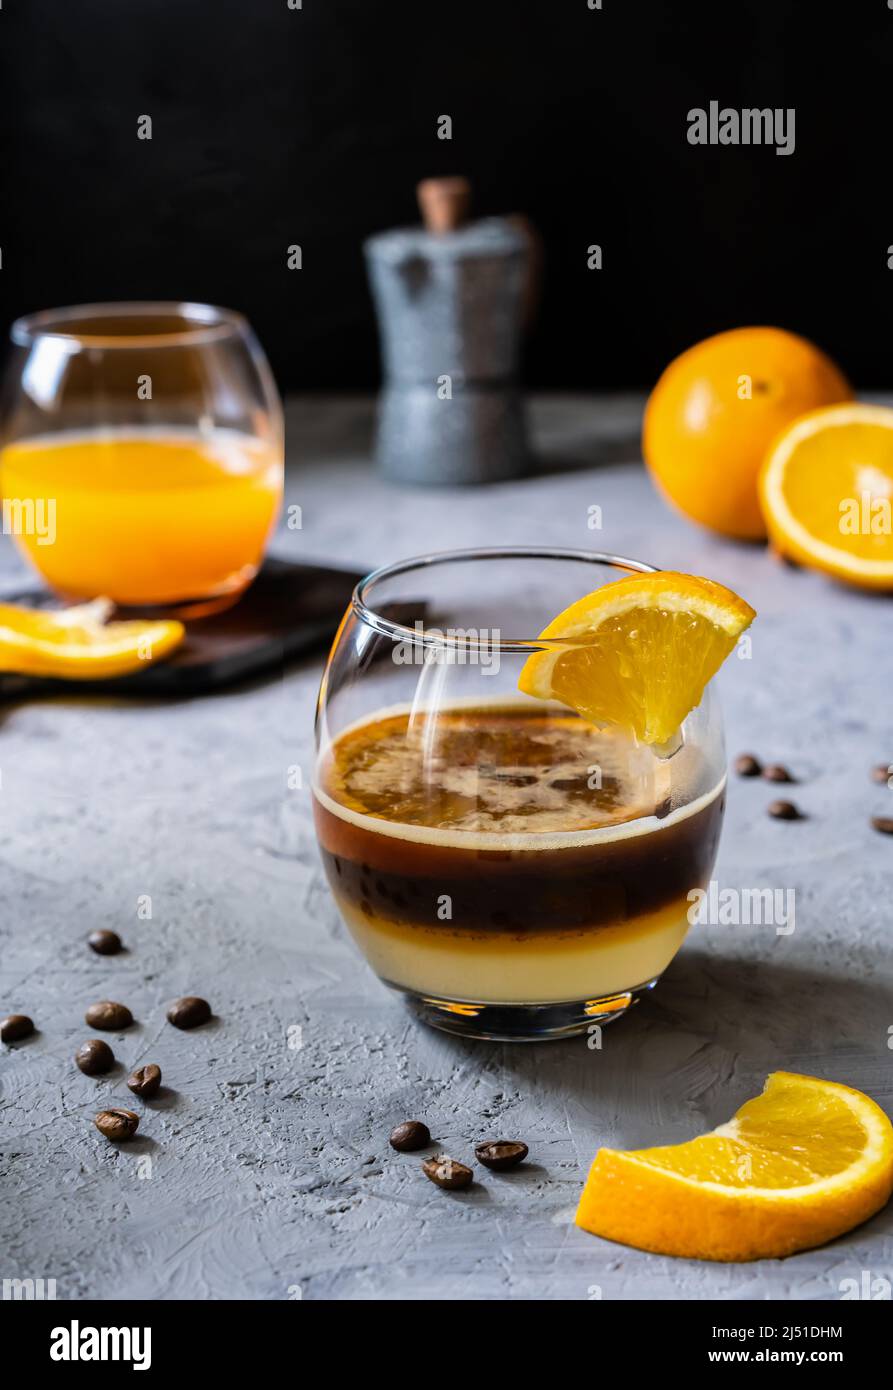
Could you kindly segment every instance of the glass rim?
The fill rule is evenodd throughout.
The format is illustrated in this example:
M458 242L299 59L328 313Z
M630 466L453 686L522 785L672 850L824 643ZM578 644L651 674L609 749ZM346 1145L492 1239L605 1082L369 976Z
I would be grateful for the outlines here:
M30 347L40 339L54 339L86 348L127 349L196 345L236 335L244 336L250 331L247 321L238 311L196 301L139 300L88 303L41 310L17 318L11 325L10 338L17 346ZM168 317L182 320L184 327L156 332L114 333L113 326L116 318L147 319ZM108 320L108 332L66 330L65 325L83 319Z
M649 574L658 572L657 568L644 562L611 553L568 548L529 546L475 547L428 553L379 567L367 574L354 588L350 607L352 612L369 627L383 635L418 646L449 649L526 653L551 647L567 647L566 639L545 639L538 636L495 639L445 634L438 629L422 630L412 628L387 617L367 602L368 591L376 584L402 574L443 564L493 560L528 559L574 562L619 569L635 574Z

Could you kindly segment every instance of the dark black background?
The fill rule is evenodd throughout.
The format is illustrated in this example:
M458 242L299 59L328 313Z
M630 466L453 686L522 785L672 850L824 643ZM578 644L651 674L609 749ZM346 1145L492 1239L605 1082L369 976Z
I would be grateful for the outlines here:
M369 232L415 219L414 184L421 176L462 171L473 179L478 213L526 211L543 232L547 259L543 306L527 352L526 379L537 386L603 389L648 386L669 358L700 336L742 323L771 322L803 332L830 351L861 387L885 387L893 376L889 244L893 244L893 14L883 0L818 4L808 0L603 0L603 11L590 11L586 0L307 0L294 12L284 0L4 0L0 23L4 163L0 287L2 323L27 310L94 299L184 297L238 306L253 319L284 387L351 389L377 381L376 338L360 247ZM715 99L728 106L796 107L797 152L785 159L768 148L696 148L686 144L686 112ZM605 249L601 273L585 267L590 242ZM453 141L436 139L437 116L453 116ZM303 270L285 267L290 242L303 246ZM135 138L141 114L153 117L152 142Z

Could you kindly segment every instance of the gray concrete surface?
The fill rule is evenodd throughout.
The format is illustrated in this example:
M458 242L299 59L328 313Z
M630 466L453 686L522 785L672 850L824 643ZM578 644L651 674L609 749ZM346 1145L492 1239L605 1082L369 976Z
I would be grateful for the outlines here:
M777 564L762 549L724 544L669 513L636 463L638 401L553 398L536 403L532 420L547 472L528 481L467 492L407 491L380 482L368 466L369 402L292 403L289 422L289 498L303 507L304 530L278 536L277 552L368 566L421 551L484 542L592 545L715 577L737 588L759 609L751 661L732 659L721 676L730 754L747 748L794 767L807 822L780 825L764 815L774 791L762 783L733 782L717 874L723 887L795 887L798 919L792 935L751 927L697 929L651 999L606 1034L601 1052L580 1041L517 1047L455 1041L414 1024L356 954L329 898L316 855L307 790L287 790L288 767L311 768L311 715L322 663L311 660L282 679L198 701L152 704L69 696L0 709L0 1010L31 1013L40 1036L0 1052L0 1278L55 1278L58 1298L309 1299L839 1299L842 1280L893 1275L893 1208L831 1246L790 1259L735 1266L676 1261L601 1242L570 1224L582 1180L598 1144L636 1146L680 1140L724 1120L777 1067L816 1073L865 1089L889 1111L893 1105L891 896L893 843L869 829L868 817L893 804L868 778L869 765L891 757L891 606ZM532 1161L512 1176L491 1175L469 1194L443 1194L422 1178L416 1157L391 1153L385 1140L393 1122L422 1116L445 1150L463 1158L482 1135L523 1136ZM114 1045L123 1065L108 1080L83 1077L71 1063L87 1003L105 996L130 1004L138 1023ZM124 1068L154 1059L162 1066L167 1087L146 1109L137 1140L117 1149L90 1122L104 1104L129 1104ZM178 1033L164 1022L164 1003L185 991L206 995L217 1018L196 1033ZM118 929L130 949L118 958L96 958L83 943L91 927ZM0 577L15 576L19 563L8 540L0 541ZM603 507L603 531L586 529L590 504Z

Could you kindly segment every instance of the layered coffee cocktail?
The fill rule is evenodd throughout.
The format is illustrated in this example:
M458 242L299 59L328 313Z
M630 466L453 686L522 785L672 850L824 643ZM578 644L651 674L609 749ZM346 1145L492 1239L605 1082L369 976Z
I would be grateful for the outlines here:
M401 989L457 1001L528 1004L557 1003L582 996L603 1000L650 984L674 956L687 930L691 888L707 883L718 840L723 802L721 782L674 807L668 767L617 731L597 730L570 712L518 704L446 709L417 716L406 710L373 719L343 733L321 762L315 800L318 835L329 883L347 925L380 977Z
M708 692L669 738L659 724L663 713L649 694L649 724L634 710L629 720L584 718L571 707L573 663L556 666L570 648L546 639L504 638L492 619L505 601L498 583L531 572L532 582L512 597L525 613L508 621L533 625L560 606L557 594L605 585L636 570L628 563L559 552L494 552L444 557L383 572L361 586L336 642L321 692L314 794L316 828L329 885L351 935L381 980L404 993L429 1023L476 1036L514 1038L561 1036L616 1017L663 972L686 936L693 901L708 883L718 844L724 802L725 768L718 718ZM575 662L603 671L606 690L626 666L592 640L583 648L575 637ZM439 618L445 604L478 620L450 629ZM538 653L550 659L548 672L529 665ZM467 595L461 600L450 591L464 579ZM546 698L548 681L566 693Z

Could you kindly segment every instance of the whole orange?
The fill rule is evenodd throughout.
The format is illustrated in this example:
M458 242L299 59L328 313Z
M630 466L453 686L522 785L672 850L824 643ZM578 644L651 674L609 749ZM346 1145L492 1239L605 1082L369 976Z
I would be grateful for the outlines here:
M755 326L724 332L702 341L677 357L662 374L647 403L643 431L643 453L652 477L660 491L689 518L724 535L747 539L761 539L767 534L758 499L757 478L766 450L777 434L795 418L819 406L852 399L852 388L832 360L809 341L781 329Z

